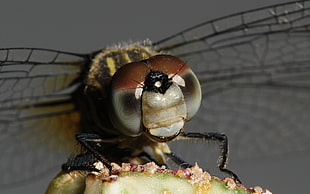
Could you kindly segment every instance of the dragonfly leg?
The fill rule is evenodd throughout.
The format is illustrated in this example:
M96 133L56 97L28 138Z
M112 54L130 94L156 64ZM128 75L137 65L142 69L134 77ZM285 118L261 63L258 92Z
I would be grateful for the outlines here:
M190 164L184 160L179 156L175 153L173 152L169 152L171 153L165 153L169 158L182 168L183 168L183 169L192 167L193 165Z
M228 160L228 139L226 135L221 133L212 132L204 133L189 133L181 132L179 136L179 139L193 140L210 141L215 141L220 143L220 155L218 161L218 168L223 172L233 177L237 182L241 183L240 179L238 177L235 173L228 169L226 167Z
M111 173L112 167L109 161L104 158L101 153L97 151L91 144L92 143L99 143L104 141L99 135L95 134L81 133L83 134L77 134L76 137L77 141L89 152L96 158L104 164L110 171Z
M68 159L68 161L64 164L62 166L62 170L65 171L83 170L84 171L99 171L93 164L97 161L99 160L92 155L93 154L87 153L83 153L85 154L80 154L74 157Z

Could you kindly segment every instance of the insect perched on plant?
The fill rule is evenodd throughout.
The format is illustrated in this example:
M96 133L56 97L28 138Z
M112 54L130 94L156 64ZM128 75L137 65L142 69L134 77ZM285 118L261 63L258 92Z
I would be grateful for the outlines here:
M53 164L63 162L63 170L96 170L92 163L98 160L110 168L110 162L120 162L143 163L149 161L154 161L159 164L165 164L168 157L182 167L190 165L171 151L166 143L172 140L181 140L194 139L206 141L213 140L221 143L221 152L218 165L221 170L238 179L237 175L226 168L228 153L227 137L221 133L207 132L211 128L216 130L216 123L234 132L242 154L277 153L302 150L308 143L309 138L302 139L293 135L295 129L307 135L309 131L304 128L310 121L304 116L310 109L309 58L310 43L308 2L283 4L228 16L201 24L158 42L152 43L148 41L106 48L89 54L79 54L48 49L24 48L6 48L0 50L0 126L1 136L0 147L2 155L0 161L1 184L5 185L22 181L41 174L51 168ZM196 126L205 132L188 132L183 127L186 122L194 116L197 111L195 118ZM69 152L75 154L66 164L65 159ZM268 149L259 150L259 145L268 145ZM77 140L83 149L77 149ZM256 140L256 135L260 135L260 140ZM35 165L38 161L48 161ZM242 147L250 150L242 151ZM246 136L245 140L240 136Z

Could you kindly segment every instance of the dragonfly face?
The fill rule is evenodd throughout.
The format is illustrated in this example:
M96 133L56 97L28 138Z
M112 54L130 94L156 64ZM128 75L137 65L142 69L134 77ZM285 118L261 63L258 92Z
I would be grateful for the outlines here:
M170 140L179 134L183 126L185 121L189 120L197 111L200 104L201 96L200 86L196 77L187 65L182 61L174 57L166 55L157 55L144 61L127 64L120 68L114 75L111 81L111 100L112 110L110 116L114 126L125 134L131 136L139 136L144 130L151 139L157 139L157 141L165 141Z
M194 71L201 84L203 100L200 109L185 130L214 131L225 132L230 138L232 148L231 155L240 159L301 151L307 151L309 147L309 120L307 116L309 111L309 29L308 4L303 2L269 7L259 10L247 12L207 22L163 40L152 44L156 53L163 52L183 59ZM1 61L0 129L1 133L0 150L5 157L1 157L1 183L5 185L30 179L47 171L56 164L60 166L73 151L77 150L74 135L81 132L95 133L110 120L104 109L97 109L95 105L103 101L99 94L90 87L86 88L87 96L81 88L81 83L97 87L95 80L84 81L92 70L90 66L95 54L80 54L44 49L2 49L0 53ZM112 127L108 127L105 134L111 139L119 134ZM42 160L47 161L36 166L34 164ZM13 166L16 171L8 170ZM97 99L95 103L89 99ZM26 158L22 162L19 158Z

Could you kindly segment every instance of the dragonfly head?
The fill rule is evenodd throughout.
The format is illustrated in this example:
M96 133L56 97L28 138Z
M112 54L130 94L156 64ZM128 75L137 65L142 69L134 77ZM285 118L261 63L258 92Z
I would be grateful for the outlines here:
M175 57L168 55L156 55L146 60L127 64L120 68L114 75L111 82L111 104L112 110L110 116L112 122L116 129L122 133L129 136L137 136L144 132L151 140L163 142L171 140L177 136L183 128L186 121L193 117L199 108L201 100L201 89L198 80L189 67L181 60Z

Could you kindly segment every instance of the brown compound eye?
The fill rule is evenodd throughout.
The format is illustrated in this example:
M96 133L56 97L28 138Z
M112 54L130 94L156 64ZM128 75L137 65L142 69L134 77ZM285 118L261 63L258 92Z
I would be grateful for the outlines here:
M118 70L114 75L111 82L111 96L110 96L112 111L110 111L110 117L113 124L117 130L126 135L133 136L140 135L144 129L151 138L161 141L170 139L178 134L183 128L184 122L192 117L197 111L200 105L201 99L201 92L200 85L196 77L189 67L181 60L175 57L168 55L156 55L144 61L131 63L125 65Z

